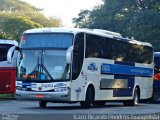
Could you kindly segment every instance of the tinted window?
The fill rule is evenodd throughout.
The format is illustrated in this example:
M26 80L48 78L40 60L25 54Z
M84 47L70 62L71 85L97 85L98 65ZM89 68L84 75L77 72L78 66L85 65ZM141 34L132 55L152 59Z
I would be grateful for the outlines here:
M7 53L10 47L14 46L13 45L7 44L0 44L0 61L6 61L7 59Z
M107 48L109 47L106 45L109 45L106 41L104 37L97 36L95 35L91 35L87 34L86 37L86 57L95 57L102 58L100 57L104 58L102 57L107 57L108 52L105 50L109 50L108 49L104 49L104 47Z
M82 33L80 33L76 35L75 38L74 46L73 53L73 59L72 70L73 74L72 72L72 78L73 80L77 78L79 75L81 71L83 63L84 55L84 34Z
M129 41L118 40L110 38L99 36L88 34L86 36L86 58L89 57L102 58L107 59L111 59L117 61L125 61L132 62L143 63L147 63L147 64L152 62L153 60L153 51L152 47L139 45L137 44L130 43Z

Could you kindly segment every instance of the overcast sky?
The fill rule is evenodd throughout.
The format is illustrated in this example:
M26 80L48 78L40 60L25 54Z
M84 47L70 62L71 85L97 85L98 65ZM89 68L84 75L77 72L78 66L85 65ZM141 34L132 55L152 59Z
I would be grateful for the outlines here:
M63 20L62 21L64 25L65 26L70 27L74 26L72 24L72 18L77 17L77 16L80 11L80 10L84 9L88 9L89 10L93 9L95 5L101 4L103 2L100 0L24 0L22 1L26 1L26 2L39 8L43 8L44 10L44 14L47 16L54 16L58 17Z

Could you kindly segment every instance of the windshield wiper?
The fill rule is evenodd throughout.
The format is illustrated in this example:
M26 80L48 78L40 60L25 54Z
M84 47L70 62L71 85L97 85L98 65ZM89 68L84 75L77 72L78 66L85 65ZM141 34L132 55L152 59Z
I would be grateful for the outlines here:
M39 57L37 58L37 64L31 73L29 73L29 75L38 75L38 77L40 77L40 79L42 79L42 77L44 77L43 79L45 79L45 73L46 73L47 76L49 76L50 80L54 80L53 78L44 65L44 57L43 57L43 53L44 51L42 51L42 53L41 53L41 59L39 60ZM44 72L45 72L45 73Z

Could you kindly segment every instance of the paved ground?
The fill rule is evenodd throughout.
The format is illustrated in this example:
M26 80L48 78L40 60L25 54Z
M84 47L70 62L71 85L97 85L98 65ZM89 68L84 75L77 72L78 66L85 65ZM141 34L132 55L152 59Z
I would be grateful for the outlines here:
M100 116L98 117L103 117L104 120L107 117L116 118L114 119L121 118L126 119L123 117L130 118L133 116L143 115L143 117L145 117L144 115L151 115L152 113L152 116L146 116L148 119L155 117L155 119L160 119L160 114L159 116L160 110L160 104L152 104L142 103L138 106L134 107L126 107L121 103L113 103L109 102L103 107L98 107L94 106L89 109L82 109L78 103L76 104L68 104L50 103L46 105L48 106L44 109L39 108L38 103L39 102L29 101L25 101L7 100L0 100L0 111L1 115L0 118L3 120L38 120L36 119L41 120L41 119L48 120L56 118L54 119L56 120L65 118L65 120L68 119L82 120L85 119L96 119L94 115L103 115L105 116ZM100 120L103 118L99 118ZM107 116L110 115L112 116Z

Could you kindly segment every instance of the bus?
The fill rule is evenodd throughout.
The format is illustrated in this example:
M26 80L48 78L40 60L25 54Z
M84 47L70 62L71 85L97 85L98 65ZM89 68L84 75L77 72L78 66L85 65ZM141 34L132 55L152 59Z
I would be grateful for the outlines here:
M152 97L151 102L156 103L160 103L160 52L155 52L154 55L154 76L153 89L153 93Z
M21 39L19 56L21 56L17 63L19 63L18 68L16 84L16 97L20 100L32 100L39 101L39 107L45 108L48 102L59 103L71 103L80 102L81 108L89 108L93 105L105 105L105 101L120 101L124 103L124 105L131 106L139 105L138 104L139 99L144 99L151 98L152 94L153 76L153 49L151 44L130 39L124 38L118 33L97 29L89 29L67 28L43 28L27 30L22 35Z
M4 94L9 93L13 94L15 91L16 74L16 54L14 54L10 57L14 60L12 62L8 62L7 59L7 54L9 50L9 49L13 49L13 47L18 46L18 43L16 41L12 40L8 40L0 39L0 94Z

